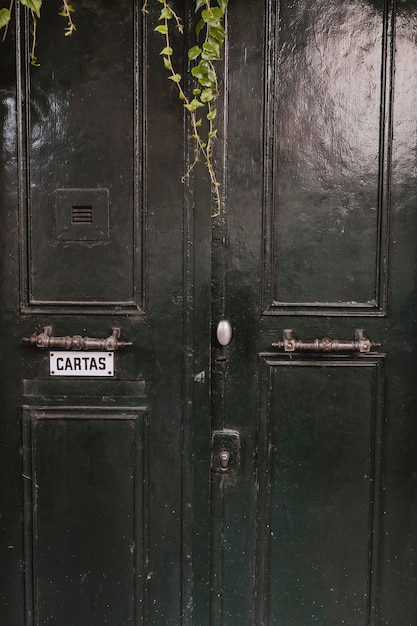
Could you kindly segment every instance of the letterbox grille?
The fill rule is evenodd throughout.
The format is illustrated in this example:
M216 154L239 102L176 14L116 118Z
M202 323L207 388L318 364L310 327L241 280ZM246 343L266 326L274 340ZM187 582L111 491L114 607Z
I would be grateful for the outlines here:
M90 204L90 206L72 206L71 219L72 224L93 224L93 208Z
M57 241L83 242L94 241L109 241L109 190L101 188L93 189L56 189L55 222L55 236Z

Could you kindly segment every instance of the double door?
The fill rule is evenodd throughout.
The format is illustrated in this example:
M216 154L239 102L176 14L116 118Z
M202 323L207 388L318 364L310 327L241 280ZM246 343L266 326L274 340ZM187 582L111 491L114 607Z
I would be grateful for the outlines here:
M159 6L144 18L136 2L92 3L76 8L77 33L64 39L54 7L45 6L38 28L38 68L27 66L28 28L23 14L3 45L1 77L1 311L3 332L1 390L1 583L0 622L8 626L159 625L280 625L333 624L409 626L417 617L414 587L416 536L415 443L416 245L415 188L416 48L412 33L417 10L411 2L305 2L230 0L224 63L216 166L222 185L222 212L212 219L210 190L202 167L181 184L188 159L182 108L161 64L159 37L153 33ZM232 336L219 343L216 330L231 326ZM186 23L193 7L179 3Z

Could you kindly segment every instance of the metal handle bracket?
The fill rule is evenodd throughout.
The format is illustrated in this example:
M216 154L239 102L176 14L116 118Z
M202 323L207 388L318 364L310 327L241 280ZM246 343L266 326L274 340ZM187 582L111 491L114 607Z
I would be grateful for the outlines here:
M95 338L83 337L79 335L60 337L52 336L53 330L52 326L45 326L42 332L38 334L34 333L31 337L22 339L22 341L40 349L58 348L66 350L91 350L114 351L120 348L132 345L132 342L120 340L121 332L121 328L117 327L112 327L112 334L106 338Z
M283 331L283 340L272 344L272 347L282 349L286 352L308 351L313 352L350 352L369 353L372 348L378 347L382 344L371 341L365 337L363 329L355 329L355 337L354 341L324 338L307 341L302 341L294 338L292 330L288 329Z

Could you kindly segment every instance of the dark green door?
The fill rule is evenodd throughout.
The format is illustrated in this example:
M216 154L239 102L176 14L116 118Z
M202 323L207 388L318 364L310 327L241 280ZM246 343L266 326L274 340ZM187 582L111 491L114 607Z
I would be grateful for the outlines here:
M227 143L224 158L226 200L223 219L214 225L214 262L225 279L213 282L214 321L224 316L234 328L233 340L224 350L218 346L213 355L213 430L231 429L241 434L241 467L236 474L214 474L212 484L212 624L301 626L341 624L407 626L417 623L416 578L416 341L417 337L415 141L416 137L416 45L412 31L417 9L415 2L308 2L250 1L229 3L229 36L226 60ZM310 340L328 338L354 342L356 329L364 329L365 337L382 345L367 352L335 350L327 341L308 346ZM302 344L273 347L289 329Z
M189 510L183 499L187 461L183 454L185 365L184 283L183 154L182 113L175 94L168 92L157 41L146 36L139 2L94 2L77 4L77 37L64 38L58 4L45 3L38 26L38 67L28 66L29 23L22 14L1 48L1 325L3 330L1 380L0 525L0 623L4 626L170 624L178 626L187 599L181 580L190 579L183 551L183 526ZM43 345L55 337L104 339L112 335L112 328L121 328L121 339L133 344L114 351L114 374L103 359L111 349L111 339L93 362L94 350L65 353L65 339L43 349L21 341L25 337ZM55 367L49 360L57 349ZM53 327L45 337L44 327Z
M27 66L28 26L23 15L2 46L0 83L1 147L0 207L2 216L0 269L2 340L0 439L0 624L7 626L245 625L412 626L417 620L415 593L416 509L416 245L415 182L416 86L415 3L394 1L298 2L271 0L230 0L224 66L223 120L217 158L224 202L220 218L210 218L210 193L202 170L185 186L180 183L187 159L181 108L160 63L160 41L144 23L138 2L87 2L77 8L77 35L64 39L54 7L45 6L38 34L38 68ZM94 350L63 355L64 339L51 349L34 347L56 337L105 339L121 328L121 339L132 344L112 352L110 339L92 362ZM233 330L232 341L223 348L216 339L217 324L227 318ZM360 353L356 330L379 345ZM101 358L111 352L115 369L101 376ZM341 352L321 338L353 344ZM291 329L297 345L278 345ZM221 470L220 452L231 454Z

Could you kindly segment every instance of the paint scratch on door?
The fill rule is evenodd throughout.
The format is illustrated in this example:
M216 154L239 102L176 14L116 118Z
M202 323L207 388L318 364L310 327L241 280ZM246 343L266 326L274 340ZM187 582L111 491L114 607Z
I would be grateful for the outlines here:
M204 370L200 372L199 373L194 375L194 382L198 382L200 383L205 381L205 372Z

